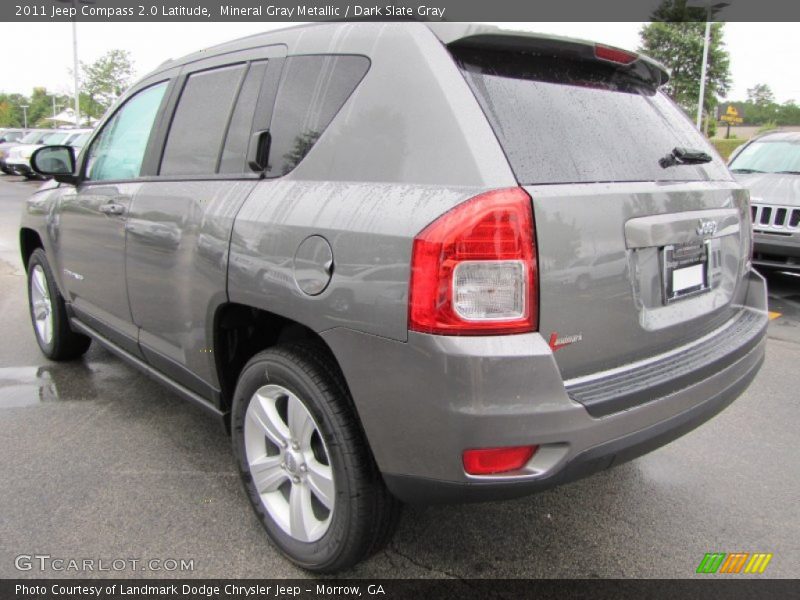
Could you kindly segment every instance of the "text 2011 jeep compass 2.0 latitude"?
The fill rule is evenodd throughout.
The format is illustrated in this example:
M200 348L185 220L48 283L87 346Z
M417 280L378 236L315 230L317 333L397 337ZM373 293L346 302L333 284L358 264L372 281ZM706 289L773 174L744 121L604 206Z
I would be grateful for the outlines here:
M392 534L400 503L485 500L522 495L598 471L667 443L716 414L745 389L763 362L767 317L764 280L750 269L751 227L747 194L679 109L658 89L669 76L649 58L590 43L459 24L385 23L328 23L252 36L163 64L119 99L77 159L68 147L43 147L34 156L35 169L56 179L29 198L22 220L21 247L28 274L31 314L38 343L51 360L78 358L94 339L228 423L244 484L255 510L277 547L299 565L321 572L344 568L367 556Z

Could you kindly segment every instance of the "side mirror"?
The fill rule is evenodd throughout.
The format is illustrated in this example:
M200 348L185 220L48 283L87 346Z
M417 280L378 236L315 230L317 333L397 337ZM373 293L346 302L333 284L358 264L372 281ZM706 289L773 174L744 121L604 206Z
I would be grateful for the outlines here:
M73 148L69 146L57 145L52 146L45 146L35 150L31 157L30 161L32 169L40 175L51 176L58 182L75 185L79 181L75 174L75 156Z

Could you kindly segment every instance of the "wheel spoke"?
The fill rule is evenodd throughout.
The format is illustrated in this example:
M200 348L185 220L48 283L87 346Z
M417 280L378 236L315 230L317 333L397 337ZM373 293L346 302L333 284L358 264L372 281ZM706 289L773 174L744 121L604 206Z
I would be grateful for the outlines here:
M290 396L288 403L288 422L289 430L293 439L299 444L302 449L310 449L310 441L315 428L314 422L304 405L295 396Z
M291 488L289 501L290 515L290 528L292 536L302 541L306 541L310 539L314 529L319 523L313 513L313 509L311 503L311 494L308 486L297 484L293 484Z
M47 316L44 318L42 335L43 341L47 344L49 344L51 339L51 319Z
M47 304L42 300L34 302L34 312L36 320L40 320L44 319L47 315Z
M306 463L308 468L307 475L307 481L312 492L324 507L329 510L332 510L334 503L334 483L330 466L324 465L315 460Z
M281 467L281 455L265 456L255 460L249 464L250 470L254 485L260 494L276 491L287 478L287 474Z
M283 422L275 407L274 400L258 392L252 399L246 415L253 420L264 432L267 437L278 447L282 447L289 436L289 429Z
M44 275L43 271L39 268L34 271L34 275L33 280L37 292L43 297L47 297L46 283L44 279Z
M313 542L322 538L328 530L336 504L333 474L327 449L320 435L318 426L307 407L292 391L280 385L265 382L251 397L244 419L244 437L245 455L253 486L260 496L260 502L276 525L297 541ZM271 445L277 446L279 450L274 452Z

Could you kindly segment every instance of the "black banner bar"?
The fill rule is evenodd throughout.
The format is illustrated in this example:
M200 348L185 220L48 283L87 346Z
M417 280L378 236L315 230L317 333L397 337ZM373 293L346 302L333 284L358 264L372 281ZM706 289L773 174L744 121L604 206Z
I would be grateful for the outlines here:
M310 21L369 19L373 20L490 21L522 22L539 21L586 21L597 22L620 21L634 22L666 19L705 21L709 15L716 21L800 21L800 3L795 0L513 0L277 0L3 0L0 4L0 21L21 22L83 21L92 22L131 21L228 21L232 22L263 21L301 22Z
M467 580L461 579L391 580L325 579L291 580L148 580L97 579L67 580L62 579L0 580L0 598L7 600L40 599L61 600L182 600L201 598L212 600L318 600L333 598L344 600L363 598L380 600L431 599L477 600L530 598L539 600L575 598L598 600L674 600L678 598L702 598L706 600L765 600L773 598L797 598L800 594L800 580L770 580L707 575L700 579L686 580L521 580Z

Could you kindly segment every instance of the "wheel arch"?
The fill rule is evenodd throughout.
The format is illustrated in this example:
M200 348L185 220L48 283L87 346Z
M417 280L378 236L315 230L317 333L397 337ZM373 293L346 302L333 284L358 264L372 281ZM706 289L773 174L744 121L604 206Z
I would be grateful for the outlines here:
M29 260L34 251L38 248L44 249L44 245L41 237L37 231L28 227L22 227L19 234L20 250L23 267L27 272Z
M213 321L213 355L220 388L220 409L227 414L226 427L230 427L230 410L238 377L245 365L255 354L281 344L305 341L314 343L322 348L340 375L349 396L350 392L343 370L333 351L328 344L316 331L297 321L263 309L239 303L228 302L217 307Z

